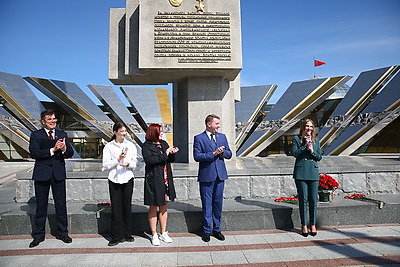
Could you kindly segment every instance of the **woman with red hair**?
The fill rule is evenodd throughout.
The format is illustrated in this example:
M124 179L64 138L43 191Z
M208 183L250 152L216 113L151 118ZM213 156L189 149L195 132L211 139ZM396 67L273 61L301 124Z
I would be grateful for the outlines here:
M166 230L167 220L167 203L174 200L176 196L173 180L173 177L170 163L175 161L175 154L180 150L176 147L169 147L168 143L162 139L163 134L161 126L157 124L151 124L146 132L145 141L142 148L142 153L145 165L144 205L149 205L148 219L152 236L151 239L152 245L159 246L161 240L167 243L171 243L172 241ZM157 218L160 223L160 235L157 234ZM159 212L157 217L157 208Z

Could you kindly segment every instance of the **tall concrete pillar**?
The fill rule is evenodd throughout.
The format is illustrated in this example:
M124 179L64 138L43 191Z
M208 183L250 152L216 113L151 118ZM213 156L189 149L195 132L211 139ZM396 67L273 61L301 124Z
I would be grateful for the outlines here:
M174 145L180 147L180 153L177 154L176 162L193 162L193 139L195 135L205 130L205 117L210 114L213 113L221 117L221 125L220 132L224 133L227 137L231 150L234 151L235 126L234 107L234 88L230 85L233 84L222 77L188 77L184 82L174 84L173 93L173 99Z
M234 152L235 127L234 110L235 99L239 99L240 94L239 75L242 67L240 9L240 0L126 0L126 9L111 9L110 16L109 78L115 85L152 85L173 83L173 125L174 145L179 146L181 151L178 155L178 162L193 162L192 154L193 136L205 130L204 118L210 113L214 113L221 117L221 132L227 135L231 150Z

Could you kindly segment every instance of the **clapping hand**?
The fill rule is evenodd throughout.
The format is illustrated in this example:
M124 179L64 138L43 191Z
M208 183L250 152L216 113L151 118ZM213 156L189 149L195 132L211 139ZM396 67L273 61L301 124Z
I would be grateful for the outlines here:
M179 150L179 148L174 146L172 147L167 148L166 153L167 155L172 154L174 154L178 152Z
M121 163L118 165L125 167L129 167L130 163L128 162L123 162L125 163Z
M53 152L58 151L56 150L66 151L66 147L65 138L61 138L63 139L58 139L56 142L55 146L53 148Z
M219 155L223 153L225 149L225 146L220 146L222 147L218 147L213 153L214 157L215 156Z

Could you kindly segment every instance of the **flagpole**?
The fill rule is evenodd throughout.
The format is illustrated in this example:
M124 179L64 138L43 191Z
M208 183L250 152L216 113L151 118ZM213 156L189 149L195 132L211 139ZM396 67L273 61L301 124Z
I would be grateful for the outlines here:
M314 79L316 76L316 70L315 61L315 57L313 57L314 73Z

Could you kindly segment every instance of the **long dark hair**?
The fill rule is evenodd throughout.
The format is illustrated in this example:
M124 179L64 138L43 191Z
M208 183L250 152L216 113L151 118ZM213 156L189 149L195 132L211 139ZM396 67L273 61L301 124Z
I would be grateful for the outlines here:
M123 124L124 123L118 122L114 124L113 127L113 132L116 132L121 128L126 126ZM112 141L116 139L116 135L114 133L110 141Z

